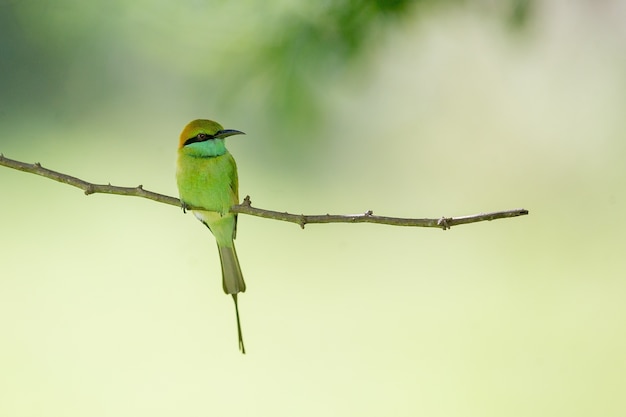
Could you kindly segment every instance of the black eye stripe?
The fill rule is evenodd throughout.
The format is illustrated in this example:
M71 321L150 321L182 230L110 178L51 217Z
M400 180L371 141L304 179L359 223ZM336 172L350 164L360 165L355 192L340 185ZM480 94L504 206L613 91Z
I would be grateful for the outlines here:
M194 143L215 139L215 136L204 133L199 133L199 134L193 137L186 140L183 145L184 146Z

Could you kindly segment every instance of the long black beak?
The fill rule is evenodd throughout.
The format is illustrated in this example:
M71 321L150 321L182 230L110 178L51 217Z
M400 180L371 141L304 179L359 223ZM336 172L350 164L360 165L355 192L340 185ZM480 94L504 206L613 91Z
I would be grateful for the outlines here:
M217 132L214 135L215 138L224 138L235 135L245 134L246 133L237 130L229 129L225 129Z

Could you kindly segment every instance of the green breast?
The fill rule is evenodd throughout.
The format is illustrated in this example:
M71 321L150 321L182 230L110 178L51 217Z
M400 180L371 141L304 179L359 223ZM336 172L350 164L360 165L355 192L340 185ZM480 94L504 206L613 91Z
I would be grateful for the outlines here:
M237 176L236 164L231 154L227 152L222 155L213 157L197 157L186 154L182 148L178 153L177 170L177 181L180 199L188 205L204 208L222 213L226 213L231 206L238 203Z

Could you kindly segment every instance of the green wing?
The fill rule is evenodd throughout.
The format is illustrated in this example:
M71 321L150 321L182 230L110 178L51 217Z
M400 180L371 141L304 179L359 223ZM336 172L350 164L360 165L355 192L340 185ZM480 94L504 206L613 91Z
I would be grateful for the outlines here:
M239 204L238 185L239 185L238 180L238 175L236 163L233 157L229 153L232 164L233 171L231 177L230 188L232 193L232 197L233 205ZM236 239L237 221L238 217L236 213L234 215L233 239Z

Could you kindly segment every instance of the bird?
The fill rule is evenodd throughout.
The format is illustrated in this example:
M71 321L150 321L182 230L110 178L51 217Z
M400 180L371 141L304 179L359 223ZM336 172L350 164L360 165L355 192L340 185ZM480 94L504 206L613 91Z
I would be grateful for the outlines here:
M225 146L225 137L246 134L238 130L226 129L213 120L198 119L188 123L181 132L177 151L176 180L183 211L189 207L197 219L210 229L216 240L221 264L223 289L226 294L230 294L234 300L237 324L239 350L245 355L245 351L238 305L238 294L245 292L246 287L234 244L234 240L236 236L237 214L230 212L230 207L239 203L238 190L238 178L236 162Z

